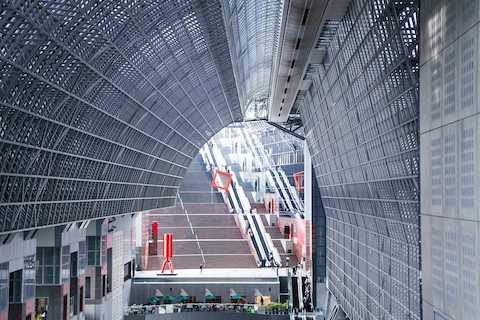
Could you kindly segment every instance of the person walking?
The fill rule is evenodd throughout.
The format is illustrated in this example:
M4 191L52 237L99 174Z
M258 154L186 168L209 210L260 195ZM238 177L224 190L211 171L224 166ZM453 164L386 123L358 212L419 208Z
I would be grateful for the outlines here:
M200 264L199 268L200 270L200 274L202 274L203 268L203 264Z

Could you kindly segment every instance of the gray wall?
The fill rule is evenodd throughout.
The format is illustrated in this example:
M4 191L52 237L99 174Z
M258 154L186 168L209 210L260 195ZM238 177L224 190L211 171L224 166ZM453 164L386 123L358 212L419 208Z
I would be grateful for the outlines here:
M390 1L357 0L352 2L326 50L326 56L312 77L312 83L304 98L300 109L307 143L325 214L325 226L317 226L317 235L326 231L326 270L328 287L350 319L421 319L420 228L419 134L418 49L419 15L419 1L404 2ZM313 222L319 218L320 210L316 210Z
M422 2L421 15L422 26L421 35L421 109L421 174L422 276L423 318L428 319L477 319L480 312L479 233L480 228L479 201L479 141L479 54L479 2L475 0L452 1L427 0Z
M22 233L11 233L8 243L0 245L0 263L9 262L9 272L17 271L24 268L25 260L24 262L25 257L37 254L36 253L36 239L28 240L24 240Z

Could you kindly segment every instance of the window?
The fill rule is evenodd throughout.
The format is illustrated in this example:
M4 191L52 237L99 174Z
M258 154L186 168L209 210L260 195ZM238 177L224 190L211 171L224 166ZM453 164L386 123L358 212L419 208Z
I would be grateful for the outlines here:
M24 279L23 284L23 301L25 301L35 297L35 288L36 284L35 269L35 255L31 255L24 258L23 279Z
M110 249L107 249L107 289L107 293L110 293L112 290L112 285L113 267L112 248L108 248Z
M71 277L78 277L78 252L72 252L74 253L70 253L70 273Z
M21 303L22 295L22 270L20 270L10 273L9 288L9 302L12 303Z
M80 286L80 295L79 308L79 312L83 312L84 310L84 289L86 289L82 286L81 288Z
M63 247L62 248L62 272L61 270L62 276L62 283L64 283L70 280L70 246L65 246Z
M102 297L105 297L107 293L107 279L106 275L103 275L102 278Z
M132 266L131 262L127 262L129 263L124 264L124 281L125 281L131 278L131 264Z
M101 239L102 239L101 246L102 244L101 251L102 258L101 263L102 265L106 265L107 263L107 235L103 235Z
M88 236L86 237L87 243L87 264L90 265L96 265L96 266L100 265L100 237L98 236Z
M36 259L37 263L36 278L36 285L45 284L58 284L60 277L60 248L48 247L37 247L37 252Z
M80 243L79 241L78 258L78 274L79 276L85 274L85 262L86 245L85 241L81 241Z
M0 314L4 311L8 310L8 298L9 276L9 270L8 263L3 263L1 264L0 265Z
M85 282L85 298L89 299L90 297L91 299L91 277L86 277Z
M70 299L69 311L69 315L70 317L74 315L75 313L75 297L71 296Z

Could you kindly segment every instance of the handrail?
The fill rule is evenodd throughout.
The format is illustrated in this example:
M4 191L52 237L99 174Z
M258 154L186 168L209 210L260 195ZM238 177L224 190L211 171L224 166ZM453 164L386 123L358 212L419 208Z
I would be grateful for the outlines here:
M259 216L255 214L251 215L251 206L249 201L245 194L243 187L238 184L235 172L232 171L233 181L234 181L232 189L235 195L236 200L239 202L242 209L244 213L250 213L245 215L249 222L250 227L253 232L253 228L257 231L252 233L250 236L251 239L257 252L257 256L259 260L268 260L268 253L271 252L274 254L274 261L281 261L278 251L273 244L273 242L270 237L261 221L259 223ZM261 247L264 250L260 250Z
M274 191L278 196L284 208L292 211L296 211L302 213L304 210L304 206L297 193L294 187L291 186L283 170L279 170L280 174L275 169L274 171L275 163L268 153L266 153L264 148L260 147L262 144L256 135L252 136L246 133L245 130L241 130L242 135L248 148L253 156L256 166L262 170L267 168L271 169L266 171L267 173L267 181L275 191ZM304 215L301 213L300 217Z
M282 191L290 203L291 207L290 210L295 209L293 210L298 210L298 206L294 199L290 190L288 187L290 186L290 182L282 169L282 167L277 167L276 173L281 181L282 181Z
M211 151L207 143L206 147L203 147L206 158L206 162L205 162L209 169L216 167L216 163L214 158L212 156Z
M277 170L271 168L270 171L274 176L277 183L277 188L280 189L280 193L282 198L286 204L289 210L293 211L295 209L294 208L290 200L290 196L289 195L286 191L283 184L283 181L281 180Z
M234 171L231 171L232 177L232 182L233 190L237 196L238 201L243 212L250 212L251 208L250 202L245 194L243 187L239 185L238 180Z
M261 155L259 153L259 148L257 148L257 144L252 141L252 137L251 136L247 134L242 130L243 135L245 140L247 144L250 144L250 151L252 152L253 158L255 162L257 167L260 168L260 169L265 167L265 165L263 163L263 159Z
M260 255L260 260L264 260L262 259L268 260L267 251L266 253L265 247L262 241L263 237L259 234L258 230L255 226L255 222L252 217L252 215L248 212L247 212L243 214L245 214L248 220L250 228L248 229L252 231L252 235L254 238L256 242L258 238L259 240L260 238L261 246L258 246Z
M233 189L232 185L231 183L228 189L228 194L229 200L230 198L233 203L233 208L235 213L240 213L242 212L241 207L238 202L236 196L236 195Z
M270 252L272 252L274 260L278 263L279 266L282 266L282 262L281 257L279 253L277 248L276 248L270 235L270 234L265 232L264 235L264 236L267 246L269 246L270 250ZM263 223L262 224L263 226Z
M289 188L290 193L293 197L294 198L294 202L297 203L298 209L300 212L304 212L304 204L303 202L298 195L297 191L295 187L291 185L288 185L288 190Z
M260 225L264 225L261 223L259 223L258 219L258 215L254 214L251 215L251 216L253 224L254 225L256 230L257 230L258 237L263 248L265 253L265 258L266 256L268 261L269 254L271 251L269 247L268 247L266 243L263 235L265 234L261 228L260 229Z
M303 283L301 273L299 269L297 272L297 291L298 295L299 303L300 310L304 310L303 295Z
M213 140L211 140L211 150L214 158L216 162L216 166L221 169L223 168L226 169L226 162L220 150L217 146L215 141Z
M238 184L235 173L232 173L232 181L235 182L229 185L228 192L228 196L227 198L230 202L235 213L250 212L250 203L246 208L247 210L245 211L245 206L244 201L242 204L242 198L248 199L244 196L243 187L238 190L236 188ZM247 220L251 231L252 229L252 234L250 237L251 242L257 254L257 258L259 261L267 258L267 254L265 251L265 247L263 243L263 238L261 233L260 235L256 228L252 228L253 224L249 216L247 214ZM213 140L209 142L209 151L211 151L213 155L212 159L215 164L219 164L226 167L226 163L224 158L216 144ZM236 191L242 191L242 196L244 197L240 197ZM218 184L223 186L221 181L218 181ZM257 244L259 240L262 245Z
M258 136L254 135L253 137L255 148L257 148L261 154L262 160L266 162L266 164L262 167L272 167L276 164L274 162L268 154L268 157L265 153L265 150L262 143L258 141ZM262 147L260 148L257 146L261 145Z
M247 232L248 228L248 225L246 220L245 213L244 215L243 213L238 215L236 220L237 220L240 225L240 226L242 233L243 233Z
M298 196L294 189L291 185L285 173L281 167L278 167L277 170L278 173L282 179L284 185L286 190L285 190L294 208L299 211L303 211L303 205L299 200Z
M277 187L273 176L271 170L267 170L266 173L266 178L268 183L273 189L276 195L278 195L278 197L284 207L286 207L285 202L283 198L280 194Z
M212 139L208 144L207 153L212 160L214 165L215 165L212 171L213 172L223 166L226 168L226 163L224 158L222 154L216 144ZM241 213L241 208L235 196L231 196L233 191L231 183L228 189L228 196L227 198L231 205L231 206L235 213ZM218 180L217 185L224 187L222 182ZM211 150L212 155L209 154Z
M272 253L274 262L279 265L281 264L281 258L270 236L267 232L260 216L256 214L251 215L251 205L242 186L239 185L236 175L227 165L226 161L214 140L210 140L208 144L208 151L211 151L214 163L221 167L222 166L232 174L232 182L228 189L228 200L231 202L234 212L241 214L245 214L251 234L249 233L250 240L256 251L258 259L268 261L270 253ZM264 149L258 147L257 141L253 141L252 137L242 132L246 142L250 144L250 149L253 155L253 158L259 168L270 167L271 158L266 155ZM266 166L261 162L268 162ZM216 183L222 185L221 180ZM278 193L278 190L275 186L274 190ZM267 171L269 174L271 179L271 172Z
M256 261L260 262L260 266L261 265L262 253L259 247L256 239L252 231L252 233L249 232L248 235L250 241L255 250L256 256ZM257 263L257 266L259 266L259 263Z

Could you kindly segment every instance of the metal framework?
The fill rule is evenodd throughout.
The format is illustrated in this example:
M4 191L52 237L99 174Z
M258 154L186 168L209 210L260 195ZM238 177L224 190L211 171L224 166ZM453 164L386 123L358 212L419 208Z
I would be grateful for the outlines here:
M419 220L419 86L418 65L419 1L390 1L361 0L352 2L345 18L337 25L338 31L330 37L327 55L312 79L313 84L300 107L308 145L326 216L327 268L328 286L350 319L421 319Z
M58 224L173 205L182 178L193 158L208 139L228 124L243 119L238 99L222 16L221 4L217 1L173 0L80 1L74 0L58 1L32 0L28 1L3 1L0 7L0 232Z
M273 69L278 47L280 23L281 19L282 1L276 0L238 0L225 2L224 11L227 28L227 37L230 43L231 54L237 83L239 90L239 97L246 119L265 119L267 115L269 92L272 79Z

